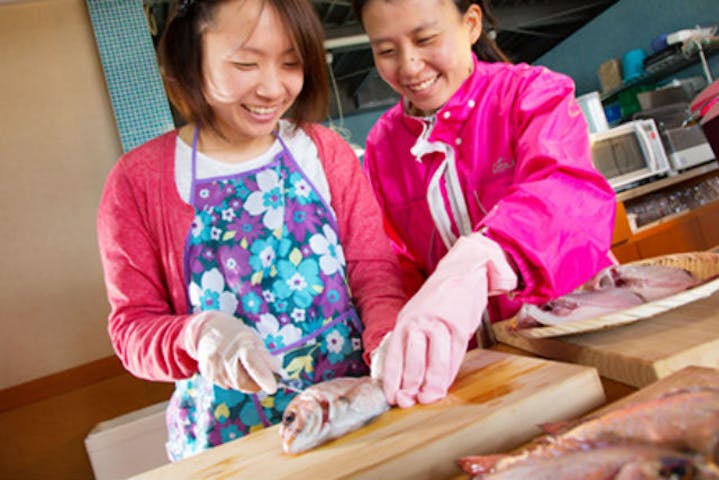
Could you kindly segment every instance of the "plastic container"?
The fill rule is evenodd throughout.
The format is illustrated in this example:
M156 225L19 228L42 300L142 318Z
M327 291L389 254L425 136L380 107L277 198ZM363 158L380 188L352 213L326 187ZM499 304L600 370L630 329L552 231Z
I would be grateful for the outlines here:
M651 47L653 52L659 52L667 48L668 46L667 38L667 34L661 34L653 39L651 43Z
M85 445L96 480L105 480L124 479L163 465L169 463L165 447L167 439L167 430L165 424L165 412L168 402L162 402L97 424L85 439Z
M609 125L601 101L599 93L595 91L581 96L577 97L577 101L584 115L588 125L590 133L596 133L605 131L609 129Z
M609 125L612 126L618 125L621 121L622 117L621 112L621 106L619 102L615 102L604 106L605 116Z
M635 49L628 51L624 54L622 59L623 75L624 82L630 81L641 76L644 72L644 68L643 63L647 53L642 49Z
M636 85L628 88L618 94L618 98L621 109L621 116L624 121L631 119L633 114L640 111L641 109L637 96L639 93L653 90L656 88L654 84L649 84L647 85Z

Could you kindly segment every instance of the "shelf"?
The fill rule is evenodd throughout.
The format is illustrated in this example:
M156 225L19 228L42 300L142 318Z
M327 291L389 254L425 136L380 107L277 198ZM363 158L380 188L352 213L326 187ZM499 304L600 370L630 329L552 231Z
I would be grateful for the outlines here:
M688 57L680 57L659 71L651 73L646 73L636 78L629 81L618 87L600 95L601 102L610 102L616 99L619 94L633 87L655 82L695 64L700 63L699 51L695 51ZM719 44L712 43L703 47L704 54L707 59L719 53Z
M616 198L617 202L623 202L635 198L643 196L647 194L678 183L694 178L719 169L719 165L715 159L708 163L662 179L657 180L616 194Z

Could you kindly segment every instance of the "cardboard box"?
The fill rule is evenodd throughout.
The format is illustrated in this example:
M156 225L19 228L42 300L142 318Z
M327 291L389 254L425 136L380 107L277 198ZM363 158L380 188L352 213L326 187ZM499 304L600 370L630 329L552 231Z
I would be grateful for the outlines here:
M621 60L614 58L602 63L599 67L597 73L603 94L621 86L622 84L622 71Z

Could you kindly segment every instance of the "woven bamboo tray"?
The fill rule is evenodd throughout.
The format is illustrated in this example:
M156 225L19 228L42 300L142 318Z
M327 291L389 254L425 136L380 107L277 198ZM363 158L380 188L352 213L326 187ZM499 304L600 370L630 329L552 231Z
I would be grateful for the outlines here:
M621 326L650 318L658 314L681 306L699 299L707 297L719 290L719 277L710 281L670 296L634 307L603 316L555 325L514 330L513 333L526 338L546 338L594 331ZM667 255L629 263L629 265L656 265L677 267L686 269L699 279L705 280L719 275L719 254L710 252L692 252L688 253ZM516 320L512 318L510 325Z

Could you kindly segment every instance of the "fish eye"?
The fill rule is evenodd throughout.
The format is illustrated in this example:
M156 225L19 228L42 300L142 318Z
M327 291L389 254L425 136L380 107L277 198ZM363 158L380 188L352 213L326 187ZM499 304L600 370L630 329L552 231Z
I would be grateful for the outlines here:
M665 478L675 480L690 480L695 478L696 471L692 464L688 460L681 458L674 458L670 457L661 459L661 467L659 473L661 478Z
M285 412L285 413L282 421L284 426L289 426L295 421L296 417L295 413L291 411Z

